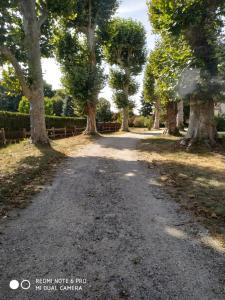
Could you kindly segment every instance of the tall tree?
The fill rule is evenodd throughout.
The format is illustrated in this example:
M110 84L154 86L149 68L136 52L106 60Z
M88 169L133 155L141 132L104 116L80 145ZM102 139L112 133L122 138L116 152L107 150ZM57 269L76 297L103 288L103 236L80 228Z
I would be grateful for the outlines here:
M133 102L128 97L132 96L137 93L138 89L138 86L133 77L128 77L127 73L119 69L111 69L110 74L109 80L109 84L114 91L113 99L118 109L122 110L122 131L128 131L129 111L133 109L135 106Z
M142 24L133 20L116 18L109 23L106 34L107 36L105 46L105 56L110 65L116 65L120 70L111 72L112 77L111 82L114 89L118 90L115 94L114 98L119 108L121 108L123 117L122 128L123 131L128 131L129 100L129 96L135 92L135 87L134 76L137 76L141 72L146 59L146 50L145 46L146 42L146 36L144 28Z
M102 59L101 50L101 33L111 18L118 6L118 0L77 0L74 4L71 13L71 17L64 19L58 34L61 37L57 40L58 48L58 57L64 72L64 82L67 88L79 103L87 117L87 125L85 133L88 134L94 134L97 132L96 123L96 105L98 100L98 96L103 86L104 82L103 70L101 66Z
M48 18L48 13L59 13L60 9L66 10L71 1L67 0L64 1L64 6L62 7L59 0L1 0L0 7L1 20L0 21L0 64L9 63L14 67L16 75L21 85L23 94L30 101L31 139L34 144L48 144L49 142L46 130L44 106L44 91L42 71L41 60L41 56L45 56L49 55L51 48L49 41L50 33L50 22Z
M31 122L31 138L33 143L48 143L48 137L46 132L46 128L44 114L44 104L43 83L41 63L41 55L40 44L41 28L46 19L45 10L45 6L42 6L40 3L33 0L7 1L2 0L0 6L0 10L2 19L0 25L0 31L1 41L0 52L4 62L8 62L11 63L20 82L23 93L29 100L31 104L30 114Z
M156 95L155 90L155 86L156 82L152 69L152 63L150 59L149 60L146 66L144 77L144 90L143 95L144 93L144 99L145 103L149 103L153 108L154 114L154 120L153 129L157 129L156 130L160 129L160 100L158 96Z
M223 17L225 13L225 5L224 0L182 0L175 1L169 0L153 0L149 2L150 18L155 31L162 34L169 32L176 37L183 36L191 48L194 58L189 66L183 73L183 81L181 79L180 90L184 96L189 96L191 109L190 114L189 128L184 144L191 144L196 141L204 141L210 144L214 144L216 139L216 129L214 121L214 102L218 97L221 91L221 82L219 79L219 54L218 50L219 40L218 38L223 27Z
M166 124L168 133L176 136L179 132L176 121L177 113L177 104L180 100L180 97L178 93L178 88L182 72L190 63L192 59L192 54L186 42L181 37L178 41L169 35L165 33L157 43L155 49L150 53L148 63L146 67L144 82L144 90L146 98L154 104L156 113L155 118L155 128L158 129L159 123L159 107L167 111L166 115L167 117Z

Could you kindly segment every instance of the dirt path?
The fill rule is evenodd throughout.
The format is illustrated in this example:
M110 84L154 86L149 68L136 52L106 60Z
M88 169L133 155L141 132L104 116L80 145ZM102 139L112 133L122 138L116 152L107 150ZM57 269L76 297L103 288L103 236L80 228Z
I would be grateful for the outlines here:
M1 236L0 265L0 299L6 300L15 299L23 300L62 299L92 299L107 300L130 299L138 300L173 299L225 299L225 255L212 247L206 247L196 239L206 235L205 230L193 223L190 216L178 212L179 206L165 196L155 182L153 171L146 168L144 163L138 161L137 142L146 135L128 133L128 134L101 138L93 144L86 145L83 150L69 158L58 173L53 184L40 193L29 207L21 212L19 217L5 221L0 225ZM82 285L83 291L36 291L36 279L78 278L87 278L87 284ZM20 281L27 278L32 284L29 290L10 290L9 281L13 279ZM55 284L45 284L50 287Z

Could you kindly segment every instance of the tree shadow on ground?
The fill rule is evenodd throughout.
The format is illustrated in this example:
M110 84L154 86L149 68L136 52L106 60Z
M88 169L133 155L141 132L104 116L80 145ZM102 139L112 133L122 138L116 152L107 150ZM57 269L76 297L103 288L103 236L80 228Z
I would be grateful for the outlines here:
M25 208L30 201L30 196L41 190L46 182L50 182L53 174L54 174L56 165L64 158L65 158L65 154L55 150L55 149L50 146L35 146L35 148L39 150L39 154L28 156L22 159L17 163L17 167L12 172L8 172L0 177L0 216L5 214L13 208Z
M20 227L15 225L10 235L12 240L21 241L13 253L12 246L8 240L4 241L2 245L7 253L1 265L6 268L3 277L8 286L10 275L8 271L13 266L14 276L19 275L32 281L36 279L34 270L47 270L48 274L60 273L63 279L75 271L82 275L86 274L89 282L95 282L82 292L84 299L94 299L97 294L100 299L120 299L119 295L131 295L135 299L151 299L164 298L168 295L182 299L191 298L195 299L197 291L204 291L205 295L213 288L214 292L220 295L224 284L218 284L219 279L224 279L224 255L219 247L210 242L206 234L199 237L192 233L189 216L175 213L178 205L168 201L168 195L161 191L152 173L148 168L143 168L143 162L98 156L86 156L70 157L63 168L57 175L54 188L48 190L48 200L42 201L42 193L35 200L34 206L21 216L23 223ZM68 291L66 295L72 299L75 291ZM19 259L24 251L28 252L24 259ZM32 216L27 220L33 222L24 222L30 212ZM56 294L63 299L65 294ZM36 243L31 244L34 238ZM42 297L41 291L38 298ZM156 282L160 282L160 287Z

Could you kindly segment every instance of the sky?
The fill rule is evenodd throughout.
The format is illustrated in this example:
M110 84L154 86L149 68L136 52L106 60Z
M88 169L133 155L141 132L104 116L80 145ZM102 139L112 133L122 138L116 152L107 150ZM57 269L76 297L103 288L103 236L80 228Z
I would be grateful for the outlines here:
M148 51L154 48L156 38L152 32L148 17L147 9L146 0L121 0L121 3L117 13L117 16L124 18L131 18L135 20L140 21L144 26L146 30L147 36L147 47ZM44 79L53 86L54 89L57 89L61 87L61 76L60 67L58 63L53 59L43 59L43 67ZM143 82L143 73L137 77L137 82L138 80L140 86L139 91L133 98L137 105L135 112L137 113L140 106L140 102L139 101L142 90ZM112 101L112 91L107 84L104 89L101 91L100 96L105 98L111 102L113 111L116 111L116 107L114 105ZM106 73L108 72L109 68L106 64L105 69Z

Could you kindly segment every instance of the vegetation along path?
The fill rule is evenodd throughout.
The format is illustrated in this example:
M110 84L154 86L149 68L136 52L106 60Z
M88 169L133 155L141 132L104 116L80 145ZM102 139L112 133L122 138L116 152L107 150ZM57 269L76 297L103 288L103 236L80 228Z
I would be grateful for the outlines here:
M149 135L144 133L129 133L122 135L111 135L99 138L71 156L62 165L51 186L47 186L36 198L30 206L22 211L19 217L1 222L1 264L0 277L1 283L0 299L49 299L136 299L225 299L225 257L222 249L214 245L207 236L207 231L195 222L188 213L179 212L179 205L170 200L157 183L153 170L146 168L144 161L139 161L140 154L137 149L137 142ZM75 278L87 278L82 291L36 291L35 286L36 279ZM8 282L12 279L27 279L32 283L29 290L10 290Z

